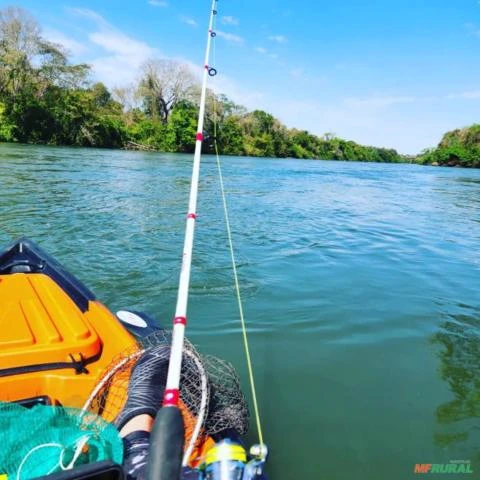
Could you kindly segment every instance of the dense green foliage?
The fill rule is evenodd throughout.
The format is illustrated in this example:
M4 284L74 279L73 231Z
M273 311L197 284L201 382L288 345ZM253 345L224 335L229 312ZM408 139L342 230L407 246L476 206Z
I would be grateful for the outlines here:
M138 85L112 93L101 83L88 83L89 65L71 65L63 48L42 38L38 24L27 12L17 8L0 9L0 141L122 148L145 148L171 152L192 152L194 148L198 109L198 86L193 75L186 66L170 60L150 60L143 65ZM209 91L204 134L206 152L213 152L215 131L220 151L227 155L237 155L371 161L382 162L398 162L406 160L394 150L364 146L326 134L321 138L304 131L288 129L270 114L259 110L248 112L222 95L216 96Z
M25 11L15 8L8 8L0 12L0 140L52 144L111 146L122 147L126 135L122 119L122 106L111 99L111 95L102 84L87 85L87 76L90 68L86 65L71 65L62 47L46 41L41 37L37 23Z
M259 110L253 112L238 114L234 113L228 116L219 123L218 142L223 153L238 155L303 158L307 159L324 159L391 162L398 162L404 159L394 150L362 146L351 141L342 140L331 135L326 135L322 138L296 129L288 129L271 115Z
M416 159L419 163L451 166L474 167L480 168L480 125L476 124L466 128L454 130L446 133L443 137L437 148L425 151Z

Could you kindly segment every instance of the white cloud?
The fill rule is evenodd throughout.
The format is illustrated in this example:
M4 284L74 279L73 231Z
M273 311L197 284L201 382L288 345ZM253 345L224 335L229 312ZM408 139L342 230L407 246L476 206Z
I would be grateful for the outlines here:
M252 110L259 108L264 97L263 93L253 90L247 86L240 85L239 83L226 75L222 74L215 78L214 84L216 93L224 93L225 95L236 103Z
M67 11L76 16L80 16L88 19L94 22L99 26L106 27L111 27L109 23L100 15L94 11L90 9L86 8L67 8Z
M480 99L480 90L475 90L477 91L470 91L453 94L447 95L446 99L468 99L473 100Z
M112 30L111 31L95 32L88 35L91 42L101 47L107 52L124 57L128 57L132 58L137 57L145 58L154 54L155 53L154 49L144 42L133 39L120 31Z
M103 82L109 87L122 86L133 82L138 74L139 67L147 59L154 56L159 56L160 52L145 42L135 39L120 31L110 24L100 15L92 10L86 9L69 9L69 13L86 18L94 23L95 29L87 35L92 51L94 48L97 54L94 58L86 58L87 62L92 65L95 79Z
M275 63L278 65L283 66L285 65L283 61L279 61L279 55L275 53L272 53L267 49L263 47L255 47L254 50L258 53L262 55L266 56L271 59L276 61Z
M168 2L167 1L157 0L148 0L148 4L152 5L150 6L161 7L166 7L168 6Z
M287 43L288 41L287 37L282 35L272 35L274 36L269 36L268 39L275 42L280 43L280 44Z
M240 36L233 34L232 34L217 30L216 32L219 37L223 38L228 41L236 43L242 43L244 42L244 38Z
M384 109L390 106L397 104L411 103L415 102L415 97L409 96L384 96L381 95L377 96L373 96L360 98L350 97L344 99L343 102L347 107L359 109L374 109L372 110Z
M64 47L67 51L73 55L80 55L86 52L88 49L85 45L69 37L63 33L59 31L52 29L43 29L43 36L49 41L54 43L59 44Z
M223 16L221 19L221 23L225 25L232 25L236 26L239 25L239 20L232 16Z
M180 17L181 22L193 27L197 27L198 25L198 23L193 19L189 17L183 16Z

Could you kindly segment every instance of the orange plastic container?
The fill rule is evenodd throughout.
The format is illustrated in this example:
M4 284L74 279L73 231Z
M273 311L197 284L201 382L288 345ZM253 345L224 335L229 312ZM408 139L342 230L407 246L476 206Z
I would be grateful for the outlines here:
M73 300L49 276L39 273L15 273L0 276L0 401L14 401L47 395L54 402L73 407L81 407L92 390L99 377L115 356L127 349L135 348L136 342L133 336L121 325L113 314L98 301L89 301L87 310L83 313Z

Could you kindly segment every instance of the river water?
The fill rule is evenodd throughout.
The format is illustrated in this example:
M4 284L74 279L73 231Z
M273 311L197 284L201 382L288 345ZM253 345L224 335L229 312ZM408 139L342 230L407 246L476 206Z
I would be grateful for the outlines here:
M414 478L415 463L444 464L458 460L470 461L477 476L480 471L480 171L402 165L239 158L223 158L225 180L250 337L265 439L271 448L269 467L271 479L402 480ZM83 281L112 309L126 308L147 311L168 326L174 312L188 195L192 156L86 149L0 145L0 244L24 235L36 241ZM189 314L188 334L201 351L218 355L235 363L248 392L247 380L214 157L205 157L202 167ZM255 440L253 424L250 439Z

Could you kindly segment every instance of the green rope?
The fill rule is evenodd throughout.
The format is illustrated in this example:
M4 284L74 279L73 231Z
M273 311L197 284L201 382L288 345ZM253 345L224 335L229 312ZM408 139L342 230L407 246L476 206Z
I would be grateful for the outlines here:
M229 247L233 271L235 287L243 338L247 364L250 387L253 400L254 412L260 445L263 444L263 437L256 391L252 362L250 352L246 323L243 309L243 305L237 270L230 224L228 211L228 207L225 192L220 157L217 141L217 105L215 88L213 90L213 100L214 106L213 110L214 128L214 147L216 158L225 219ZM214 65L216 65L216 41L213 44L213 57ZM214 86L215 87L215 82L212 82Z

